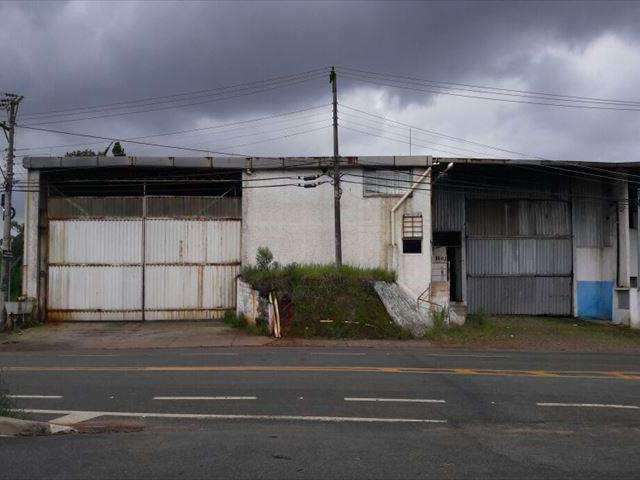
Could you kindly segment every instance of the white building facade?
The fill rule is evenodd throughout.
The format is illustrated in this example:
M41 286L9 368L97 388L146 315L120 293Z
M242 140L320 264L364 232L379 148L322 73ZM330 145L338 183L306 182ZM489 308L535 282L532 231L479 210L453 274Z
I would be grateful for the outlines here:
M235 306L236 278L243 265L254 264L258 247L269 247L278 263L334 263L334 191L331 178L332 157L295 158L65 157L25 157L30 192L26 194L23 294L36 299L44 320L172 320L217 318ZM544 162L414 157L351 157L342 159L341 200L343 264L396 271L398 285L413 302L425 301L433 306L468 306L470 311L503 314L576 316L638 326L638 218L637 189L630 177L637 164L604 164L614 180L589 178L578 171L560 176L545 168Z

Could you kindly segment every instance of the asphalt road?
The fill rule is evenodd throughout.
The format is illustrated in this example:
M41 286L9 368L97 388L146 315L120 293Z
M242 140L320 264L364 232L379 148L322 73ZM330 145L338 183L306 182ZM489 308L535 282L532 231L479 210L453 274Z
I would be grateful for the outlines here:
M86 427L141 430L133 432L92 433L40 438L0 438L0 478L217 478L640 478L640 355L581 354L352 349L212 348L175 350L0 353L0 364L14 400L32 418L61 421Z

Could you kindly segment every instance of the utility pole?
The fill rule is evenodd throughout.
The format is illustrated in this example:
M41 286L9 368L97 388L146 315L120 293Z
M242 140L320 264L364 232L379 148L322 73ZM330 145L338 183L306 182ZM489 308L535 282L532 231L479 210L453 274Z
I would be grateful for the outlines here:
M6 108L8 115L8 123L1 124L8 142L4 189L4 200L2 250L2 267L0 283L0 320L4 320L5 314L5 302L9 300L8 294L11 276L12 256L11 240L12 204L12 199L14 156L14 139L16 118L19 104L23 97L19 95L6 93L0 99L0 107Z
M334 224L335 246L335 262L336 266L341 267L342 263L341 221L341 210L340 201L341 197L340 178L338 131L337 98L337 77L335 67L332 67L330 75L330 82L332 86L333 106L333 179L334 193Z

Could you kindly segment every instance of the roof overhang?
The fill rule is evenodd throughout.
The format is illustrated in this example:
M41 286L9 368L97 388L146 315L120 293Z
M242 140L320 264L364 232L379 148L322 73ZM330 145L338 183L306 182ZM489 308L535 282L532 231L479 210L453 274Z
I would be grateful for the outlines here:
M231 170L292 169L324 168L333 165L333 157L171 157L105 156L62 157L24 156L23 167L30 170L94 168L115 168L122 167L145 168L194 168ZM417 156L342 156L342 168L375 167L401 168L406 167L426 167L439 163L450 163L476 165L554 165L554 164L594 166L613 168L640 168L640 162L600 162L560 161L529 159L473 158Z

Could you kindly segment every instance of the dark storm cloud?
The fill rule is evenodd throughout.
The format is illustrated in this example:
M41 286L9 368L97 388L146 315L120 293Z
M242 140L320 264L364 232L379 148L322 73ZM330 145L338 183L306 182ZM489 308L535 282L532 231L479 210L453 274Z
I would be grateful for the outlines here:
M1 16L13 19L6 36L9 40L9 58L22 57L16 70L3 71L3 87L24 92L28 97L28 109L32 111L200 89L256 79L333 64L360 66L380 71L399 72L453 80L494 71L512 75L518 67L518 58L502 61L516 52L522 52L521 61L526 62L527 51L543 39L569 43L576 48L605 31L612 30L627 35L636 35L640 9L635 4L523 3L445 3L376 2L204 3L196 4L143 2L139 4L91 3L45 3L3 4ZM262 102L299 103L304 97L327 94L317 84L315 89L294 89L269 95L216 105L215 109L262 108Z
M25 94L23 113L88 105L195 90L255 80L333 64L454 81L515 79L524 81L527 88L573 93L577 80L570 74L558 74L564 67L559 59L537 58L541 50L556 45L579 53L602 35L613 34L632 43L637 42L640 5L632 3L525 2L521 3L334 2L126 3L45 3L0 3L0 17L5 19L0 37L4 46L0 76L1 88ZM329 85L325 77L306 85L194 107L80 123L59 124L63 129L124 135L191 126L194 121L208 117L222 120L255 113L286 110L329 100ZM429 96L395 90L389 92L402 107L412 103L429 105ZM519 107L516 124L536 119L548 123L547 112ZM497 115L501 127L514 122L511 111ZM340 83L343 96L357 88L344 78ZM70 143L78 139L49 136L46 143Z

